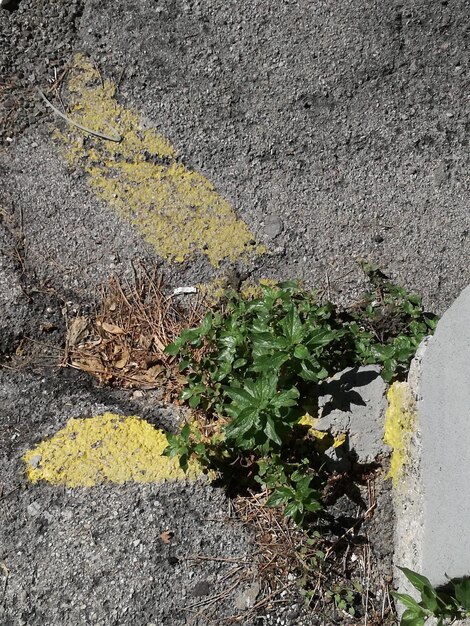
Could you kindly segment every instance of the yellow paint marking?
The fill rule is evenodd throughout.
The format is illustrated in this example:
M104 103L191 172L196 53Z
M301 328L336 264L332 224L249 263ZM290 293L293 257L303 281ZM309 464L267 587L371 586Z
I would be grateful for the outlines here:
M91 185L99 197L117 210L120 216L130 221L163 258L181 263L199 253L206 255L213 266L217 266L225 258L232 260L264 252L263 247L253 244L253 236L244 222L238 219L228 201L219 195L212 184L201 174L189 170L177 160L176 150L167 139L153 130L143 130L138 112L120 105L115 99L116 87L110 80L101 80L97 71L83 54L75 57L68 86L70 97L70 117L84 126L109 135L111 125L122 137L122 141L117 143L86 135L71 126L64 132L55 131L65 148L65 155L69 163L83 167L89 175Z
M197 462L190 461L188 475L183 473L176 458L171 459L162 455L167 443L164 432L155 428L147 422L135 416L123 417L109 413L91 418L79 419L71 418L66 426L49 439L45 440L26 453L23 458L29 480L34 483L43 480L53 484L60 484L69 487L89 487L108 482L120 484L129 481L144 483L188 478L193 479L203 474Z
M390 469L387 477L392 479L393 484L396 487L402 475L408 456L407 451L410 438L415 431L416 411L415 402L408 384L405 382L395 382L390 388L388 392L388 399L389 405L385 416L384 435L384 442L392 447L392 453Z
M303 426L308 427L308 433L314 437L316 441L316 447L320 452L324 452L330 448L339 448L347 442L347 433L343 432L339 432L333 434L328 431L319 430L317 427L320 423L319 419L306 412L300 419L298 423Z
M262 287L266 287L275 288L279 284L276 280L268 278L262 278L257 282L250 280L245 282L241 287L240 292L243 297L248 300L262 297L263 294Z

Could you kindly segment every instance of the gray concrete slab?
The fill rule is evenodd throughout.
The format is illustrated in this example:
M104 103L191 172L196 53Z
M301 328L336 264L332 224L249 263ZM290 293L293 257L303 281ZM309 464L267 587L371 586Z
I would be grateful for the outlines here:
M332 377L329 381L322 386L322 394L319 399L319 419L316 428L334 433L347 432L348 436L349 449L360 463L372 462L384 452L384 415L386 407L386 384L380 375L380 366L366 366L357 368L348 368Z
M421 390L422 361L430 339L428 336L420 345L410 367L407 383L399 383L400 387L395 388L394 396L389 398L389 409L393 407L394 411L405 411L411 419L410 429L402 433L403 448L402 452L405 463L400 469L399 474L394 481L393 503L395 515L394 546L394 585L402 592L410 594L418 600L417 592L399 568L406 567L417 572L422 572L423 517L424 495L422 485L422 470L421 466L422 452L421 432L419 426L419 416L417 408L422 399ZM400 614L404 611L404 607L398 603L397 608Z
M466 288L438 324L436 333L431 340L423 358L421 390L422 400L419 406L419 418L422 431L422 484L424 494L422 560L422 572L436 584L445 583L446 576L456 577L470 574L470 288Z

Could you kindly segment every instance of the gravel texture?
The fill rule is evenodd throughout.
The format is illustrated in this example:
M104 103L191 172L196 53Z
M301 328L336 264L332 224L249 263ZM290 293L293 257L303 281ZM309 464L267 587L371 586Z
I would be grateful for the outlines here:
M255 576L249 532L238 523L229 520L227 501L222 491L201 483L179 483L109 486L86 489L67 489L44 485L29 487L22 478L21 455L29 444L57 431L71 416L90 416L108 411L143 415L158 427L174 428L177 421L175 412L156 405L152 399L133 401L124 393L93 388L89 378L75 371L48 369L38 375L32 372L0 371L0 396L2 407L0 430L2 505L0 509L0 560L8 569L8 578L0 608L0 623L6 626L54 624L75 626L79 624L130 625L207 623L208 614L190 621L191 612L182 610L206 597L226 592L237 580L232 559L249 562L242 571L249 582ZM233 588L214 606L219 617L237 613ZM168 545L159 538L163 531L172 531L173 538ZM200 591L203 582L208 589Z
M131 10L124 0L87 1L80 29L80 43L109 74L121 79L120 94L125 101L139 106L179 150L184 162L199 169L223 191L252 229L278 254L262 261L258 273L287 277L300 276L316 284L324 284L327 272L332 295L349 296L357 287L359 274L353 263L357 256L370 258L425 297L426 304L442 312L468 283L469 225L468 81L469 77L468 0L433 2L412 0L377 3L368 0L336 2L311 0L268 3L254 0L238 3L215 0L205 3L143 0Z
M119 97L127 104L139 107L176 146L184 163L202 171L229 200L272 253L244 271L262 276L297 277L328 288L332 298L347 300L356 295L361 279L353 260L358 256L373 259L396 278L424 296L426 305L442 313L468 281L469 248L467 110L468 58L467 1L389 3L385 6L367 2L279 2L268 6L252 1L236 6L216 1L208 3L143 0L132 6L122 0L86 1L81 19L79 3L74 3L63 20L57 4L21 1L17 11L0 10L2 48L8 68L37 67L35 83L46 87L54 72L41 70L46 50L63 41L57 63L66 61L73 37L75 49L88 51L103 73L120 82ZM44 135L29 135L22 141L16 136L4 159L3 192L35 213L35 230L47 237L47 224L41 225L42 215L62 225L65 212L69 231L80 226L99 241L103 210L89 193L79 173L57 175L57 156ZM19 53L14 44L22 23L30 23L35 43L44 47ZM15 87L16 111L33 106L45 109L34 94ZM66 244L61 251L50 250L57 263L88 254ZM183 269L200 277L209 273L202 262ZM45 246L40 233L37 241L30 241L32 255ZM109 243L109 257L121 252L118 246ZM111 220L111 238L119 229ZM100 214L87 219L90 210Z
M0 144L8 144L18 134L30 126L44 120L44 107L39 105L35 97L35 88L41 84L54 82L60 75L65 64L69 59L76 40L76 32L79 25L84 5L84 0L71 0L65 3L54 0L13 0L4 6L0 6Z
M114 271L125 278L132 275L131 260L150 259L161 265L174 287L211 278L211 268L200 260L169 268L133 230L93 196L83 172L66 166L49 134L58 124L35 93L35 86L47 89L58 79L73 50L88 52L103 74L119 83L118 97L125 105L137 107L177 148L182 161L211 180L271 252L244 268L223 267L229 277L301 278L343 302L355 298L362 282L353 260L360 255L374 261L408 287L424 295L426 306L442 313L468 281L469 236L468 73L468 0L387 2L321 0L228 3L217 0L70 1L22 0L0 8L0 297L0 352L12 356L26 336L60 348L64 329L61 309L95 302L97 290ZM87 379L76 373L36 366L20 373L6 368L0 373L0 442L1 458L0 558L10 570L1 607L1 624L207 624L207 619L181 610L198 594L222 590L230 565L207 562L188 565L187 556L203 550L210 556L251 555L250 538L240 526L219 521L228 511L222 492L201 485L125 486L73 492L42 486L25 489L19 457L27 447L61 427L68 417L108 409L152 418L153 399L136 406L129 397L94 388ZM392 519L389 494L384 492L371 523L378 558L390 562ZM279 611L267 623L308 624L316 620ZM216 605L219 618L235 611L235 589ZM155 422L174 429L176 416L156 411ZM175 532L175 544L162 545L158 534L169 527Z
M231 516L227 500L222 490L203 483L130 484L101 486L88 489L69 489L42 484L31 486L24 480L21 456L25 449L46 436L52 436L70 417L95 415L109 411L126 415L139 414L158 427L173 429L180 418L174 409L160 405L150 393L133 400L123 391L96 388L88 376L73 370L36 368L20 371L0 370L0 448L2 452L0 459L0 561L8 570L2 569L3 594L0 609L1 626L56 624L72 626L91 623L106 626L165 624L204 626L210 620L236 616L239 623L256 626L263 624L298 626L328 624L339 615L316 618L295 597L245 618L246 607L266 591L257 579L256 552L251 531ZM379 481L376 485L377 514L359 526L360 512L367 508L367 489L350 496L340 492L327 507L336 520L332 538L341 536L355 523L354 543L358 554L362 555L362 546L370 541L371 592L382 585L383 577L389 575L392 552L390 532L393 515L389 486ZM168 545L159 536L167 530L173 534Z
M163 485L112 487L65 491L50 487L25 491L8 498L2 514L1 545L9 547L0 556L9 569L8 587L0 617L4 626L59 624L65 626L123 624L203 624L208 617L188 619L202 609L184 610L207 597L225 593L236 565L228 560L250 560L248 536L243 529L227 521L227 504L221 492L202 485ZM215 606L219 618L237 613L233 590ZM165 530L174 533L171 542L166 545L159 537ZM246 574L250 579L250 567L246 566ZM219 561L221 553L227 562Z

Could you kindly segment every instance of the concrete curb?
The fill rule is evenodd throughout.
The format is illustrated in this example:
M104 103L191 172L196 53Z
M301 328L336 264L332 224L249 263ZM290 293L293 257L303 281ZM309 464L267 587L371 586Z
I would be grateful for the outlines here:
M422 572L423 517L424 495L422 487L422 470L421 466L422 452L422 442L419 421L419 411L418 407L422 399L420 395L421 365L430 339L426 338L421 344L411 365L407 383L404 383L404 399L408 404L408 409L414 413L415 420L413 429L409 432L404 434L406 449L406 462L399 477L394 486L394 507L396 519L395 527L394 572L395 585L399 588L400 592L409 593L415 597L415 591L399 568L404 566L414 571Z
M422 399L419 406L419 417L422 433L422 485L425 496L423 511L423 532L422 561L423 571L434 584L444 584L447 578L461 577L470 574L470 534L469 530L470 492L469 470L470 462L470 370L468 362L470 351L470 288L466 288L442 318L423 358L421 387Z
M396 567L395 581L400 591L416 596L415 591L397 567L404 566L428 577L434 586L444 585L449 579L470 575L470 539L469 524L470 502L470 482L468 478L470 463L470 368L468 364L470 349L470 288L466 288L441 319L433 337L427 338L420 347L412 364L403 398L415 416L413 429L407 434L406 461L401 477L394 489L394 504L396 515L394 563ZM462 624L470 624L466 619Z

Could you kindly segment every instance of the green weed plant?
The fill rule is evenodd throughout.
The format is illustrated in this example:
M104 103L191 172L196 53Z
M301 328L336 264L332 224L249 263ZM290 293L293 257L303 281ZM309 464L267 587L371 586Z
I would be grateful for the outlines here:
M419 593L422 598L419 602L409 595L396 592L392 592L393 596L403 604L406 608L401 618L400 626L423 626L429 618L435 618L437 626L445 626L466 618L470 617L470 578L468 577L452 580L441 590L436 589L426 577L406 568L400 568L408 579Z
M307 413L314 416L317 410L316 401L322 381L345 368L371 364L381 364L384 380L390 381L405 374L420 342L435 329L436 317L424 313L420 299L388 281L377 267L365 263L363 267L371 282L372 287L350 311L340 310L330 302L320 302L316 292L303 290L297 282L286 282L273 287L262 286L259 297L247 299L238 293L229 292L219 310L208 312L199 327L184 330L178 339L166 348L166 353L179 357L181 370L188 378L181 398L202 415L207 424L221 424L209 438L197 423L187 424L178 435L168 434L167 455L179 457L181 468L185 469L192 454L206 467L220 471L225 476L232 475L236 468L244 468L246 476L271 491L269 505L284 507L284 513L298 524L321 509L321 477L325 462L324 453L317 450L309 429L299 430L299 420Z

